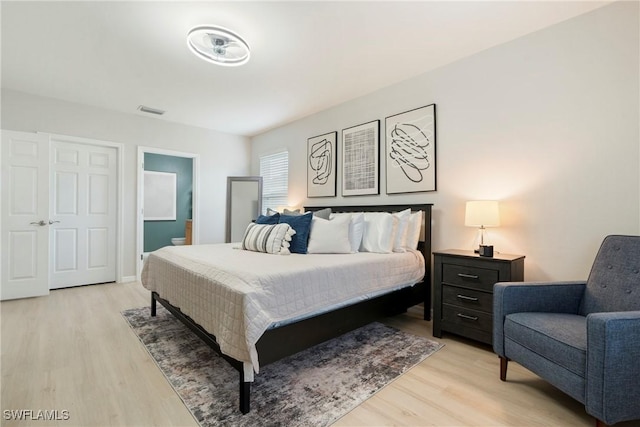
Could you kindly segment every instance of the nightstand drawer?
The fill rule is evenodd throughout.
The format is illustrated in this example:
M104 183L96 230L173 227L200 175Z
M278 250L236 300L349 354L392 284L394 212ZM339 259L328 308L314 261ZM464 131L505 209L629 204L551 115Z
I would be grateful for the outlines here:
M499 281L499 274L498 270L488 269L476 267L452 264L443 264L442 269L442 279L443 283L462 286L471 287L475 289L480 289L492 292L494 284Z
M443 295L442 300L443 304L453 305L475 310L491 313L493 304L493 295L490 293L478 291L446 285L443 285L442 290Z
M493 325L492 314L464 308L447 304L443 304L443 322L452 326L446 329L454 331L455 327L452 325L457 325L469 327L486 331L492 331Z

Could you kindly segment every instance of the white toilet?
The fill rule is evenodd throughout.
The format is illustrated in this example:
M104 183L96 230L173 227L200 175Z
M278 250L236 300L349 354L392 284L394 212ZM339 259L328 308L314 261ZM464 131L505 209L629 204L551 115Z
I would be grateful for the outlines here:
M176 237L171 239L171 243L175 246L180 246L185 244L186 237L182 237L180 238Z

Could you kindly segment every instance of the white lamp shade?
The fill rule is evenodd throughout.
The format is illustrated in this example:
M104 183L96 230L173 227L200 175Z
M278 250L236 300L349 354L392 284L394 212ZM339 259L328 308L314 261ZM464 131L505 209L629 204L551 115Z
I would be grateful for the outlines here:
M498 201L466 201L465 222L465 226L482 227L496 227L500 225L500 218Z

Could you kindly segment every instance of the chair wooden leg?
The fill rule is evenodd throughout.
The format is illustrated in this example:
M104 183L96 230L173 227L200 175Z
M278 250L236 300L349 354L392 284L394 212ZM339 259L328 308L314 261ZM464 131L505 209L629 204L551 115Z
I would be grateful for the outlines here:
M505 357L499 356L500 362L500 380L502 381L506 381L506 376L508 364L509 359Z
M602 421L596 418L595 420L596 422L596 427L610 427Z

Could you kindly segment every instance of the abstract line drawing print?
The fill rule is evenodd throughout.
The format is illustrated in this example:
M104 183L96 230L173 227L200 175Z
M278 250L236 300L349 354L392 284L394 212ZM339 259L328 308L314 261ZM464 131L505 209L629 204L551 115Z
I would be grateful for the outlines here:
M310 138L307 141L307 197L334 197L336 194L336 173L337 133L336 131Z
M345 188L349 190L359 190L372 188L375 184L375 153L374 148L369 141L372 141L373 131L370 129L365 129L352 133L346 134L344 144L345 150Z
M378 120L343 130L343 165L342 169L343 177L343 181L342 192L343 196L379 194L379 120Z
M309 155L309 166L314 173L312 179L312 183L318 185L326 185L332 172L332 143L326 139L322 140L312 144Z
M390 133L391 139L389 156L403 172L407 179L413 182L422 182L424 178L422 171L427 170L431 164L427 150L430 144L429 137L416 125L409 123L396 123Z
M435 146L436 142L435 113L435 104L426 106L392 116L386 118L386 162L387 194L432 191L436 190L436 169Z

